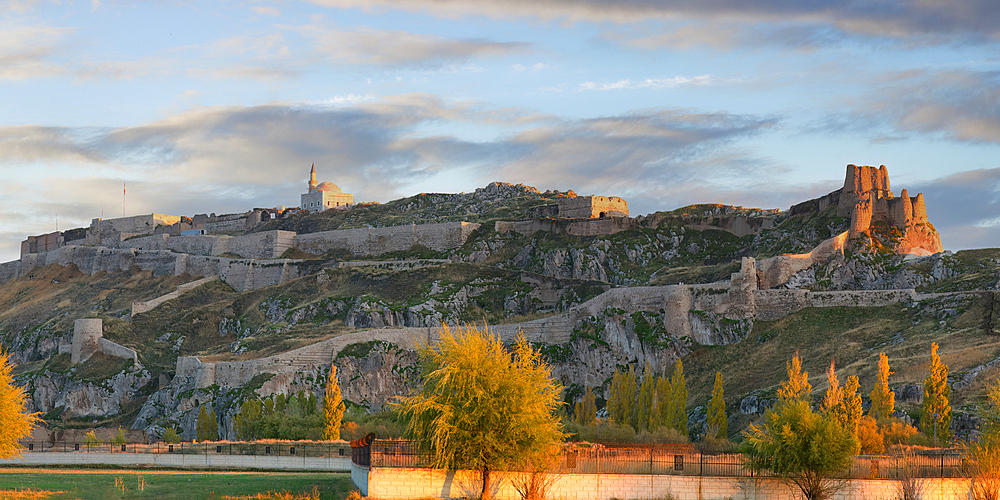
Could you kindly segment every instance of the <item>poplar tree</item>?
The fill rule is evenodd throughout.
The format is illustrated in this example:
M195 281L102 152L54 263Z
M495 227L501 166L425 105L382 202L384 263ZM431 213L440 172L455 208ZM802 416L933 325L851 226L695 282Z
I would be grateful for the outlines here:
M655 393L656 385L650 364L647 362L641 386L638 393L637 408L637 424L636 431L640 432L643 430L654 430L658 425L658 418L656 418L655 405L656 394Z
M859 425L863 412L861 397L858 391L860 384L857 376L849 376L845 384L840 386L835 370L835 364L832 360L827 373L829 387L825 393L821 408L824 413L838 423L851 435L857 438ZM854 452L857 453L860 449L860 442Z
M577 424L582 425L590 425L594 423L596 419L596 405L595 398L592 387L588 385L586 388L582 401L576 403L575 408L575 419Z
M196 423L196 434L199 441L209 440L209 432L208 427L214 423L213 421L210 425L209 421L210 417L204 405L202 405Z
M889 368L887 355L881 351L878 367L875 386L870 394L871 404L869 415L881 424L883 422L894 415L894 394L889 388L888 379L892 373Z
M924 396L920 422L921 431L933 439L936 435L938 442L947 443L951 436L950 428L951 414L950 399L950 387L947 382L948 366L942 363L937 353L938 343L932 343L931 354L930 372L924 383ZM937 441L933 445L938 446Z
M673 416L673 401L672 403L673 391L669 379L663 376L657 377L656 391L657 427L669 427Z
M325 390L324 403L324 428L322 438L325 440L339 440L342 420L346 407L342 399L340 387L337 382L336 375L337 369L336 365L331 364L330 372Z
M716 373L711 399L708 406L707 418L708 432L714 431L714 438L719 439L728 439L728 422L723 391L723 376L720 371Z
M612 382L609 401L608 402L608 410L612 420L615 424L624 425L629 425L635 428L635 410L637 394L635 374L634 369L630 366L628 372L616 371L612 378Z
M808 397L812 389L811 385L808 381L808 372L803 372L798 351L797 350L791 361L785 363L788 376L788 380L782 383L777 392L779 401L804 400Z
M12 373L12 367L9 361L9 355L5 352L0 351L0 458L8 458L20 456L20 439L31 433L34 425L39 419L38 413L27 412L26 394L24 389L14 384Z
M672 409L672 417L669 426L677 430L684 436L688 435L686 407L688 395L683 370L683 363L679 358L675 365L674 372L670 383L672 391L671 403Z

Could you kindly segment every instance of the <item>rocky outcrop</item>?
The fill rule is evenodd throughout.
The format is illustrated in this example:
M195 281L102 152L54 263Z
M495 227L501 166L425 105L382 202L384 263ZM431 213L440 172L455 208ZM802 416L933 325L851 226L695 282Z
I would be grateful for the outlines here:
M880 236L882 245L888 246L896 253L927 255L943 251L939 234L928 221L925 201L922 192L911 198L906 188L901 191L900 197L895 198L890 188L887 170L884 164L878 168L867 166L857 166L852 164L847 166L847 174L838 205L838 215L851 217L848 235L850 241Z
M134 368L119 373L109 378L99 382L82 381L73 376L73 371L66 373L45 372L28 381L27 389L31 394L35 411L47 413L63 407L61 414L63 419L74 418L103 418L118 415L123 405L136 399L144 388L152 382L151 374L146 370Z

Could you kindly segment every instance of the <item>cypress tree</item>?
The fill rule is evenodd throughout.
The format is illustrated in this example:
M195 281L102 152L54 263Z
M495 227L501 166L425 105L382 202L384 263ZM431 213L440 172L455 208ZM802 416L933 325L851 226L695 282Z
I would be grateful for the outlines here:
M656 393L656 404L658 421L656 427L670 427L672 422L673 412L673 401L672 403L673 391L668 378L661 376L657 378Z
M728 439L728 421L727 417L724 397L723 378L722 372L717 372L708 409L707 422L709 433L714 432L713 437L717 439Z

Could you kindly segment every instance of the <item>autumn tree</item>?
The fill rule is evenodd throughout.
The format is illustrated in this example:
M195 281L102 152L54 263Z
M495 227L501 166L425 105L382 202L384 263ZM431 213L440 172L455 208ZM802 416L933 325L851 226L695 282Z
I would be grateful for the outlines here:
M592 425L596 420L596 402L592 387L588 385L585 389L584 395L582 401L576 403L575 408L575 420L578 425Z
M849 376L844 386L840 385L835 369L835 364L832 359L827 372L828 386L821 405L822 412L837 422L857 440L859 423L860 423L863 411L861 397L858 391L860 385L857 376ZM861 449L859 443L857 449L853 450L854 455Z
M723 391L723 376L721 372L717 372L707 413L707 435L716 439L728 439L728 422Z
M247 441L257 439L256 424L263 416L263 404L258 399L247 399L241 406L240 412L234 417L234 429L237 439Z
M802 371L801 360L797 351L791 361L786 362L786 371L789 379L782 383L777 392L779 402L794 400L804 400L808 397L812 390L812 386L808 381L808 372Z
M688 436L688 430L687 423L688 419L686 409L688 394L686 387L682 361L678 359L674 367L674 372L670 380L670 395L665 423L666 427L675 429L684 436Z
M857 439L839 420L833 411L818 414L812 410L807 397L811 388L807 380L807 374L801 370L801 363L797 354L787 365L789 379L779 389L779 399L776 405L765 413L764 422L752 425L745 431L741 450L745 454L747 467L756 471L768 471L791 482L800 490L807 500L821 500L830 498L841 485L834 478L850 466L852 456L857 448Z
M659 419L655 408L656 398L655 390L656 388L656 382L650 365L647 361L641 385L639 388L638 395L636 412L637 416L636 420L637 422L636 431L640 432L644 430L652 431L659 427Z
M406 436L418 441L424 451L431 455L434 467L451 469L468 468L480 471L482 482L481 498L488 499L492 496L492 471L516 469L548 463L564 438L556 412L561 404L560 395L562 389L541 356L521 334L510 352L499 338L473 326L459 327L456 332L443 324L439 343L419 348L424 383L419 392L401 401L397 408L407 427Z
M336 376L337 368L334 364L331 364L330 372L326 386L323 404L324 406L324 428L322 438L325 440L336 440L340 439L340 433L341 425L346 406L342 399L341 392Z
M931 348L931 360L928 377L924 380L924 393L923 406L920 419L920 427L922 432L932 439L936 437L935 446L939 443L948 443L951 437L950 426L951 417L950 396L950 387L947 380L948 372L948 366L942 363L937 353L938 345L935 341Z
M19 440L31 433L34 425L39 420L38 413L28 412L24 389L14 384L9 356L6 352L0 352L0 458L12 458L20 455Z
M196 424L196 429L197 439L200 441L214 441L219 439L217 417L215 412L213 409L211 412L207 411L204 405L201 408Z
M613 374L611 383L609 399L607 405L607 409L613 423L621 425L628 425L635 426L633 417L636 413L636 409L637 387L634 369L630 366L628 372L617 371Z
M869 415L877 421L881 423L894 415L894 393L890 390L888 380L892 373L889 368L888 357L884 352L881 352L879 360L875 386L870 394L871 404Z

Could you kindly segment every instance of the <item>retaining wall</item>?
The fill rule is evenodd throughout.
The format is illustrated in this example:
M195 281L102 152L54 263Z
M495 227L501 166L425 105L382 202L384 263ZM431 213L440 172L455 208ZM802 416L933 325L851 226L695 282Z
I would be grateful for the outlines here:
M650 498L666 498L669 494L678 500L695 500L737 498L751 500L796 500L802 493L779 480L705 476L602 474L555 474L546 497L573 500L598 500ZM366 495L374 498L393 499L424 498L473 498L479 495L481 487L479 471L452 471L437 469L395 468L371 468L365 478L361 476L366 468L358 467L357 475L352 469L352 479L360 488L360 482L366 482ZM832 496L832 500L862 499L869 500L894 500L899 497L899 482L891 480L849 480L841 491ZM920 480L924 500L951 500L971 498L969 479L929 478ZM495 498L499 500L517 500L521 498L513 487L512 481L524 476L513 474L494 473Z
M248 455L168 453L110 453L98 452L94 453L76 452L23 452L19 458L7 459L0 459L0 464L21 466L32 465L85 465L102 464L120 466L186 467L197 468L239 469L245 468L258 469L341 471L345 472L351 469L350 457L307 457Z

